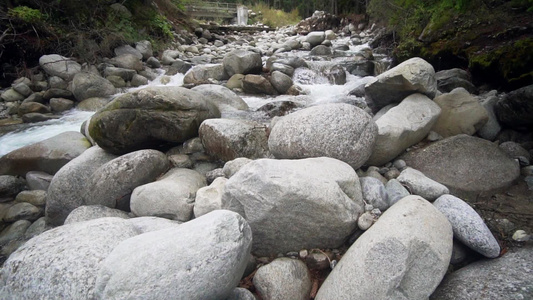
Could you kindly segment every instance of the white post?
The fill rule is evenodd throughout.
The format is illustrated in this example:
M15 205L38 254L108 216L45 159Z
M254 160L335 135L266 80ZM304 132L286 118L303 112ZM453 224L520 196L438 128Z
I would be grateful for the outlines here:
M242 5L237 7L237 25L243 26L247 25L248 19L248 10L244 5L243 7Z

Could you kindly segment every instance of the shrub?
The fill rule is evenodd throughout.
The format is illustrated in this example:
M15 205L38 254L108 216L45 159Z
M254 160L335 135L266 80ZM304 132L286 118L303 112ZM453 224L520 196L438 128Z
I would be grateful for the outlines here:
M33 24L38 23L46 19L46 15L42 13L41 12L40 10L31 8L26 6L18 6L8 10L8 16L12 18L18 19L24 21L24 22Z

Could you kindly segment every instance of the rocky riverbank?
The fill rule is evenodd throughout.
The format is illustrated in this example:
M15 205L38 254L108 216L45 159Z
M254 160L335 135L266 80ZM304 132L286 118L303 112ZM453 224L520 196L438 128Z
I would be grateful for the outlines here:
M73 59L51 54L40 57L41 70L31 78L20 78L0 94L4 123L43 121L73 107L97 111L79 132L67 132L0 156L0 247L5 261L0 272L0 294L4 299L39 298L100 299L311 299L405 299L532 298L531 252L533 169L530 163L533 146L531 109L533 85L506 94L478 89L464 70L454 69L436 72L431 64L417 56L384 71L387 61L366 43L372 42L380 29L353 24L297 35L301 27L284 28L275 32L214 34L200 28L172 48L155 56L146 40L115 49L115 56L98 65L80 65ZM311 98L313 86L326 90L342 85L347 90L340 96ZM318 14L303 24L325 24L326 14ZM171 84L175 74L183 74L183 84Z

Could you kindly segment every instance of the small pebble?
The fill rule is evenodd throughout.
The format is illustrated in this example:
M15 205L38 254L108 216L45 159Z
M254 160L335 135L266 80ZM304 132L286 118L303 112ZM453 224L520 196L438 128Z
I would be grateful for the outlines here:
M397 159L399 160L394 161L393 165L396 169L401 171L407 167L405 166L407 166L405 161L401 159Z
M308 255L309 254L308 250L304 249L303 249L299 251L299 256L301 259L305 259Z
M523 230L518 230L513 234L512 239L519 242L524 242L529 240L530 239L530 235L529 235Z

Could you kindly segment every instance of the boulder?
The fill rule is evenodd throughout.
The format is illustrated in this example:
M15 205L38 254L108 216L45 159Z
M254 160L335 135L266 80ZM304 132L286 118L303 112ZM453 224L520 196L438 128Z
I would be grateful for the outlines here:
M498 101L495 106L495 112L501 124L510 128L518 130L531 130L533 127L533 85L530 85L511 92Z
M207 153L218 159L225 161L229 161L239 157L245 157L253 159L266 157L269 155L268 148L268 135L266 126L254 121L226 119L209 119L202 123L199 130L199 135Z
M121 78L126 81L131 81L133 78L137 73L135 70L113 67L106 67L104 71L104 76L106 77L113 76L117 76Z
M312 285L309 272L305 263L297 259L285 258L278 258L267 265L260 267L255 274L253 278L254 286L263 299L268 300L280 299L305 300L309 300Z
M24 234L24 240L28 240L48 230L52 229L52 227L46 224L46 222L45 217L41 217L30 225L26 230Z
M90 122L89 129L90 136L95 140L98 145L107 151L118 154L126 153L140 149L156 147L166 143L181 143L198 135L198 128L204 119L220 117L219 111L199 93L181 87L171 86L163 86L159 87L148 87L132 93L127 93L116 98L92 117Z
M92 98L86 99L79 103L76 107L78 109L84 111L96 111L102 108L110 102L110 100L106 98L101 98L95 97L97 98Z
M0 175L0 202L4 202L12 200L21 192L26 189L26 181L22 178L16 176L8 175Z
M236 74L232 76L229 78L226 84L226 87L230 89L242 89L243 85L242 82L244 78L245 75L241 74Z
M67 224L82 222L102 218L114 217L115 218L130 219L129 215L126 212L116 209L109 208L105 206L99 205L85 205L77 208L72 211L67 217L64 222L65 226Z
M452 253L453 236L451 226L446 218L426 200L418 196L408 196L398 202L387 210L372 227L363 233L347 251L320 288L315 298L319 300L326 299L427 299L438 285L446 273Z
M341 160L349 164L355 169L361 167L371 155L377 135L377 127L368 113L350 104L325 104L304 109L283 117L276 122L271 131L268 143L270 151L277 158L301 158L327 156Z
M57 54L53 54L49 55L44 55L39 58L39 64L42 69L49 75L53 76L57 76L65 80L69 81L73 78L75 74L81 72L81 65L74 61L69 58L61 56Z
M273 71L278 71L290 77L294 74L294 70L295 70L292 66L285 64L277 62L274 62L270 68L271 73L275 72Z
M227 80L229 77L225 70L223 64L218 64L216 65L199 65L195 66L188 71L185 76L183 80L184 84L192 84L197 85L201 84L210 83L208 79L213 79L218 81L223 80Z
M264 77L260 75L246 75L243 79L242 83L243 85L243 90L245 93L256 94L277 95L277 91L272 85L269 80Z
M123 54L110 59L108 62L116 67L134 70L138 72L143 70L144 68L140 58L138 56L131 54Z
M74 101L62 98L53 98L49 101L50 107L53 112L63 112L72 109L74 106Z
M453 135L464 134L472 135L486 123L488 119L488 114L484 107L472 95L462 88L458 88L453 90L449 93L438 96L433 100L441 107L441 113L432 130L444 137L455 136Z
M219 210L178 226L142 234L122 242L101 262L102 266L96 279L95 290L95 299L226 299L238 284L245 270L250 253L252 234L250 228L244 219L237 214L227 211Z
M20 202L22 203L17 203L12 206L8 209L3 217L3 221L8 223L15 222L21 220L27 220L32 222L36 220L42 216L43 211L37 207L29 203L25 202Z
M9 89L8 89L3 92L2 93L0 97L4 102L15 102L24 100L25 97L15 90L16 89L11 88Z
M0 247L8 244L9 242L22 239L26 231L30 226L31 222L27 220L20 220L11 224L5 228L0 232ZM2 296L1 287L3 285L0 285L0 296ZM6 266L6 264L3 265ZM4 298L6 297L1 297Z
M54 174L61 168L70 161L81 154L91 146L90 142L79 132L68 131L47 139L43 141L26 146L13 151L5 155L0 158L0 174L23 175L30 171L42 171L50 174Z
M193 217L193 209L197 190L207 185L205 177L193 170L182 168L174 168L169 171L163 176L156 181L139 186L132 191L130 207L133 213L138 216L155 216L183 222L190 221Z
M135 188L153 181L169 169L170 164L165 154L156 150L140 150L123 155L103 164L90 175L85 184L85 191L83 194L83 203L87 205L103 205L112 208L116 208L129 211L131 194Z
M428 134L440 115L441 109L435 103L425 96L417 93L409 96L398 105L389 110L375 121L378 131L376 142L371 155L366 164L371 165L380 166L390 161L400 154L406 149L424 139Z
M413 194L418 195L429 201L433 201L439 197L450 192L447 187L427 177L421 172L412 168L408 167L402 171L397 179L398 181L408 188L412 195Z
M148 59L153 56L153 51L151 42L146 40L143 40L135 43L135 49L141 53L143 59L147 60Z
M462 200L452 195L441 195L433 204L449 221L452 226L454 237L473 250L489 258L497 258L500 254L500 246L483 220L479 215L472 207Z
M321 248L334 248L340 246L355 228L357 218L363 210L363 203L359 181L355 172L348 164L332 158L321 157L298 160L285 160L259 159L245 165L227 181L222 199L222 208L238 212L247 220L253 230L253 253L257 255L273 255L302 249Z
M376 112L383 107L391 103L398 103L409 95L415 93L419 93L424 94L432 100L437 91L437 85L434 68L427 62L420 58L416 57L405 61L397 66L377 76L375 80L369 83L365 87L365 92L367 97L371 99L372 103L374 104L373 111Z
M43 94L43 98L47 100L51 99L52 98L72 98L73 96L72 92L71 91L66 89L50 88Z
M482 299L509 299L516 300L533 298L533 274L531 271L533 268L533 262L531 258L533 255L533 247L527 246L522 248L518 247L514 247L504 255L497 259L483 260L475 262L460 269L448 275L431 296L430 300L459 300Z
M435 77L437 81L438 90L443 93L448 93L457 88L463 88L470 93L474 93L476 91L476 87L471 83L471 79L469 74L465 70L454 68L455 69L443 70L435 73Z
M161 57L161 63L164 65L170 65L174 62L175 62L178 57L180 56L181 52L176 50L166 49L168 50L163 51L163 53Z
M40 122L57 119L59 117L48 114L34 113L27 113L22 116L22 121L25 123L31 123Z
M223 59L223 65L226 72L230 77L236 74L259 74L262 69L262 61L260 53L238 49L240 50L234 50L225 55Z
M273 87L281 94L283 94L287 92L287 91L293 84L291 77L279 71L272 71L270 81Z
M241 157L242 158L237 158L233 160L229 161L224 164L223 171L225 175L226 179L231 177L236 173L245 165L251 162L252 160L247 158Z
M309 33L308 33L306 37L305 36L305 41L309 43L312 46L310 47L314 47L321 44L325 39L326 37L324 31L314 31Z
M410 195L409 191L396 179L390 179L385 185L386 190L389 203L390 206L394 205L397 202L405 197Z
M141 75L137 74L135 74L132 79L130 83L132 87L138 87L143 85L147 85L148 83L148 78L145 77Z
M118 56L126 54L130 54L133 55L139 59L142 59L143 57L139 50L136 49L129 45L121 45L123 46L116 47L114 50L115 55Z
M26 191L22 191L16 196L15 201L17 203L28 203L40 208L44 207L46 203L46 191L42 190L28 190Z
M501 127L495 113L494 108L499 99L495 94L490 94L482 100L481 104L485 109L487 113L488 119L486 123L477 131L477 135L483 138L491 141L495 140L497 136L501 131Z
M40 103L34 102L25 102L20 105L18 111L18 116L22 116L29 113L39 113L43 114L50 113L51 109L47 106Z
M441 140L421 149L409 152L403 157L407 165L420 171L426 176L448 187L452 194L464 198L469 198L484 192L490 192L510 186L520 176L520 169L518 163L501 150L498 146L486 140L462 134Z
M115 158L116 156L106 152L98 146L94 146L89 149L79 156L71 161L58 171L53 178L48 189L46 201L47 203L45 213L47 223L57 226L62 224L70 213L76 208L84 205L83 197L87 183L92 174L101 166Z
M226 183L228 179L221 177L217 177L209 186L203 187L196 192L196 196L193 209L194 215L197 218L210 212L215 210L222 209L222 196L224 192L224 188Z
M224 86L211 84L202 84L191 89L201 94L210 102L218 108L221 113L224 113L225 111L238 110L248 110L248 106L244 100L232 91Z
M314 47L313 47L309 54L309 55L316 56L325 56L332 55L332 51L331 48L324 45L318 45Z
M47 191L53 177L54 176L47 173L38 171L31 171L27 173L26 173L25 177L29 188L31 190L42 190Z
M75 75L72 82L72 92L77 101L82 101L89 98L96 97L107 97L112 95L116 93L116 89L110 81L98 75L91 73L83 72Z
M231 293L226 300L256 300L256 297L248 290L244 288L235 288Z
M2 282L0 292L3 299L94 299L94 292L96 275L102 266L103 261L120 242L138 234L137 230L125 220L114 218L104 218L90 221L70 224L46 231L27 242L9 257L1 271Z
M387 192L383 183L379 180L373 177L361 177L360 180L362 191L363 199L366 204L371 204L374 208L378 208L382 211L384 211L390 207L388 199Z

